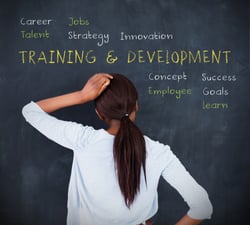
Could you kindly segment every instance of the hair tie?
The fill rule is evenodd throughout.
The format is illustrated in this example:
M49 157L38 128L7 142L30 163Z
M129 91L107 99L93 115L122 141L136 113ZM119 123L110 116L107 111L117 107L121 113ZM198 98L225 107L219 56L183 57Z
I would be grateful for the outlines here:
M123 114L124 115L120 118L122 119L129 118L129 114L127 113Z

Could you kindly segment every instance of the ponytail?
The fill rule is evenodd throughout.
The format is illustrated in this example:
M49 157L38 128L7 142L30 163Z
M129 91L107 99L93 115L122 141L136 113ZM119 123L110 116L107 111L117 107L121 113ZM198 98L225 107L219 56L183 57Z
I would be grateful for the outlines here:
M119 132L117 134L114 141L114 147L113 151L114 157L120 189L124 197L125 203L127 205L128 209L133 202L137 193L140 191L140 182L141 170L143 167L144 177L146 181L145 161L146 157L145 141L141 132L137 126L130 120L128 116L124 116L121 120Z
M143 135L137 126L130 120L129 115L136 110L138 96L136 88L131 81L124 76L119 74L112 74L113 78L110 83L110 84L105 90L95 101L95 106L97 111L106 121L113 120L120 121L120 128L114 140L113 151L115 167L117 174L118 183L126 205L129 208L133 202L137 194L140 190L140 182L141 172L143 168L145 182L146 180L146 169L145 171L146 154L145 141Z

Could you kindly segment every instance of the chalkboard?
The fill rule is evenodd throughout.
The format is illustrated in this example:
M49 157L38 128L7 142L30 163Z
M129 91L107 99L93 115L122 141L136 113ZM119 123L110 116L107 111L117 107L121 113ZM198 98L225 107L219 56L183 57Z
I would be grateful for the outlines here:
M36 100L80 89L89 77L96 72L116 72L124 74L134 82L139 91L139 110L136 122L145 134L170 146L193 176L208 192L214 208L213 218L202 223L212 225L225 225L246 224L248 220L250 193L250 163L249 118L250 106L248 93L249 87L249 1L217 0L190 1L180 0L112 0L108 1L78 0L38 0L2 1L0 9L1 23L0 50L0 94L1 100L0 125L0 174L1 178L0 197L0 223L4 225L66 225L67 190L73 153L49 141L26 123L21 114L22 107L31 100ZM187 207L177 192L161 179L159 186L159 210L152 220L157 225L173 224L186 212ZM61 110L54 114L61 119L72 120L99 128L105 125L97 119L92 103Z

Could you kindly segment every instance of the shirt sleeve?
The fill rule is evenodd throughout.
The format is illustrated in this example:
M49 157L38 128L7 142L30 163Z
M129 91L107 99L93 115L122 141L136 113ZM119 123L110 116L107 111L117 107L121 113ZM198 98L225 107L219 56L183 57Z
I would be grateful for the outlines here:
M80 124L73 122L60 120L52 116L45 112L35 103L31 102L23 107L22 113L26 121L39 131L41 133L51 140L57 143L62 146L72 150L77 150L82 148L87 142L90 135L94 130L92 127L84 126Z
M195 180L184 167L180 161L168 147L165 151L165 157L166 166L162 173L163 178L173 187L177 190L189 207L187 214L192 218L201 220L206 219L210 219L212 214L213 209L207 193L205 189L198 184Z

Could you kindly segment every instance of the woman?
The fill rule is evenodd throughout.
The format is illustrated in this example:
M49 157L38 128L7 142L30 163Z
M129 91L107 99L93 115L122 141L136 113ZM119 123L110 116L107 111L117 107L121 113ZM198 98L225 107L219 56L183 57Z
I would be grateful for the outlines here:
M99 73L91 77L85 85L82 90L52 98L30 103L23 108L23 115L28 122L46 136L61 145L74 151L73 162L68 193L68 208L67 225L126 225L151 224L150 219L158 210L157 187L160 175L180 193L189 206L189 211L175 225L195 225L200 223L203 219L210 218L212 213L212 207L206 191L193 179L167 145L160 144L143 135L134 123L138 106L137 102L138 98L136 89L130 80L119 74L109 74ZM71 122L61 121L47 114L65 107L86 103L93 100L95 101L96 112L99 118L108 124L108 130L96 130L92 127Z

